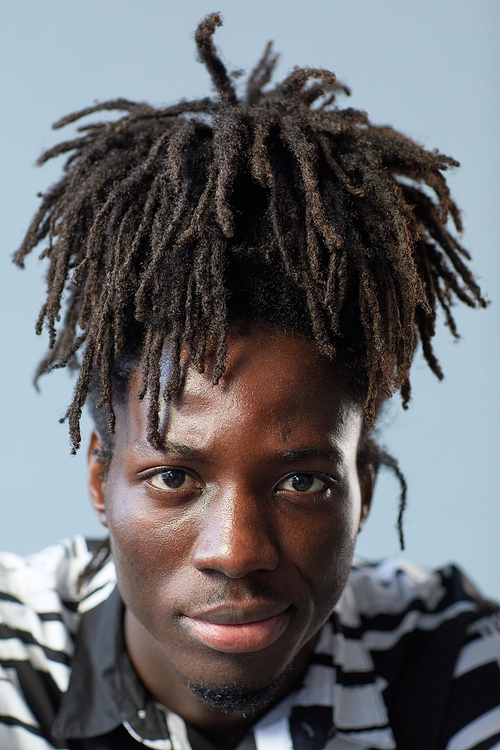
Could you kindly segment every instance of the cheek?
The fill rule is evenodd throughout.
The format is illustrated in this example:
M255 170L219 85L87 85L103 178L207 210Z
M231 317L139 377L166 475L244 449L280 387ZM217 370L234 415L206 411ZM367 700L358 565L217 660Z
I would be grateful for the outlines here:
M132 594L134 601L151 598L154 592L163 588L167 583L171 586L175 585L176 574L189 558L192 544L192 524L185 517L181 520L176 514L166 513L165 508L154 506L149 499L144 498L136 489L132 490L117 482L106 498L108 525L112 552L115 563L120 591L126 603Z
M336 505L314 519L310 518L308 523L304 522L297 530L296 540L300 539L300 550L298 545L295 553L297 561L302 558L300 565L303 574L313 590L316 601L324 601L326 606L333 608L345 585L350 571L360 521L360 493L355 491L340 499Z

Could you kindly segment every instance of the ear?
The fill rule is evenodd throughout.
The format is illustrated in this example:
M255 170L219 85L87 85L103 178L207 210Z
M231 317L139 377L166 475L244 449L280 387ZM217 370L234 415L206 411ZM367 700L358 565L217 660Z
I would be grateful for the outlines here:
M374 466L371 462L367 462L362 468L360 472L361 504L361 511L358 532L362 530L369 513L376 480L377 472Z
M107 468L99 460L102 448L100 436L94 428L91 437L88 452L88 483L91 501L101 523L107 527L104 493L105 483Z

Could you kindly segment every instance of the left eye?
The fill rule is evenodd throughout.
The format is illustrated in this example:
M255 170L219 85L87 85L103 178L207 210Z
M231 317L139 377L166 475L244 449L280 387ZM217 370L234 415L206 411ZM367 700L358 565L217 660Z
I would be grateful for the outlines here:
M320 492L326 489L328 485L326 481L313 474L307 473L297 473L289 477L279 484L278 490L290 491L306 493L313 493Z
M192 486L195 484L195 480L183 470L177 469L171 469L159 472L148 479L147 483L157 489L164 490L169 490L184 489Z

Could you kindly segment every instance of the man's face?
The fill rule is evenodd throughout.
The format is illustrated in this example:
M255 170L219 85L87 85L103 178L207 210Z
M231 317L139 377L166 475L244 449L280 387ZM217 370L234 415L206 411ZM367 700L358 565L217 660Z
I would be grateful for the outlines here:
M189 366L181 394L171 404L164 426L164 450L156 450L147 441L147 401L137 400L138 376L131 386L128 407L117 410L116 443L108 473L103 480L91 459L91 490L97 510L109 531L119 588L126 607L127 646L144 681L171 709L177 700L167 692L169 683L188 691L187 684L221 692L228 685L250 693L279 682L280 676L302 671L318 630L330 615L346 583L358 530L367 513L372 487L372 476L359 476L356 459L363 417L361 408L352 401L338 368L320 354L308 339L271 330L256 329L248 336L229 336L226 373L218 385L212 385L210 368L202 375Z

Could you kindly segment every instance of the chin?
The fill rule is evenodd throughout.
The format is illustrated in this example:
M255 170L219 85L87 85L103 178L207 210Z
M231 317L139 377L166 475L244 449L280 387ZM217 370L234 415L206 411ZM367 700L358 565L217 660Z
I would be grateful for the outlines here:
M266 686L252 689L247 686L235 683L217 685L209 684L201 684L186 680L186 684L191 693L203 702L207 708L228 714L252 717L269 707L278 694L290 671L290 668Z

